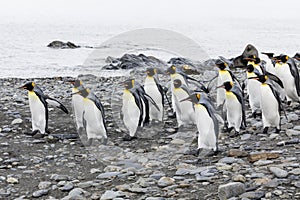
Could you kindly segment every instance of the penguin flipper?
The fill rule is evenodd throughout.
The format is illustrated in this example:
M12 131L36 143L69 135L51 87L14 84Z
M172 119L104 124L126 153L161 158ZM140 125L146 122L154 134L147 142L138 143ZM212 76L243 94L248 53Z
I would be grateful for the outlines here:
M299 72L297 67L293 59L290 58L287 63L289 66L292 76L294 77L296 89L298 96L300 96L300 87L299 76Z
M46 102L49 104L61 109L61 110L67 114L69 113L69 112L65 106L57 100L48 96L46 96Z
M282 88L284 88L283 84L280 78L277 76L267 71L265 73L269 78L275 82Z

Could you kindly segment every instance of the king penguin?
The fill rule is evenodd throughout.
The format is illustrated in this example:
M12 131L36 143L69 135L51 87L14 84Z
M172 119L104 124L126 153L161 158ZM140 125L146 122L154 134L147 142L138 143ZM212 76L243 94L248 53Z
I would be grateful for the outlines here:
M156 76L157 72L158 71L154 68L148 68L146 71L147 75L145 81L144 87L145 91L154 101L159 108L159 111L153 104L149 104L149 110L150 120L152 121L154 120L163 121L163 114L164 108L163 110L164 98L164 93L163 88L160 84Z
M279 95L277 91L273 89L272 85L268 83L268 77L265 75L261 75L256 78L254 78L260 82L261 82L261 87L260 85L261 91L261 102L262 115L263 127L263 133L267 133L268 132L268 128L272 126L277 128L275 129L278 134L280 130L280 121L281 101Z
M228 64L221 59L217 59L215 63L216 65L219 69L218 73L217 84L218 86L222 84L227 81L234 82L232 81L236 80L236 79L232 72L228 69L227 68ZM217 108L220 106L224 104L225 98L225 91L223 90L217 90Z
M169 75L170 75L171 81L171 99L173 112L176 113L175 101L174 90L174 85L173 83L175 79L179 79L181 81L182 85L188 86L187 81L185 77L182 73L178 73L178 71L176 67L176 66L173 65L167 69L166 73Z
M286 93L287 100L289 103L293 101L294 102L299 102L300 92L299 72L297 67L293 59L289 58L289 56L281 54L280 56L275 57L276 64L275 65L275 71L277 76L281 79L283 83L284 89Z
M261 74L259 72L252 64L248 64L247 67L247 80L246 78L247 84L247 91L249 98L249 103L251 110L253 119L254 118L256 118L256 115L260 113L261 113L261 107L260 103L261 99L261 93L260 86L261 84L256 80L255 80L251 78L256 77Z
M55 99L45 95L41 89L33 82L29 82L19 88L28 90L28 96L30 109L31 113L32 127L32 133L29 135L36 135L39 131L42 136L46 135L45 134L45 133L49 133L48 128L48 104L51 104L59 108L64 112L68 114L68 111L64 105Z
M226 113L228 124L228 132L231 132L232 129L235 129L235 134L236 136L239 132L241 127L246 127L245 107L244 102L243 96L240 87L236 86L233 82L228 81L223 83L223 85L217 87L220 88L224 88L226 91L226 100L225 98Z
M247 61L247 65L252 65L254 68L255 69L261 74L265 74L265 70L266 71L264 67L261 64L261 60L260 58L255 56L256 55L251 55L246 58L243 59Z
M79 90L80 91L84 89L83 84L81 80L75 80L69 82L74 86L72 89L72 104L75 116L75 121L77 126L77 130L79 134L82 133L83 129L84 129L83 118L84 107L83 104L83 96L79 94Z
M136 134L137 128L142 126L144 116L143 111L143 105L142 100L137 90L134 89L135 81L134 79L128 79L128 80L122 83L123 84L125 88L123 94L122 101L122 109L123 121L124 123L126 128L128 129L130 138L124 138L127 140L131 140L136 138Z
M105 145L107 142L107 129L105 121L105 113L104 108L101 102L94 93L93 93L88 89L83 88L85 89L79 91L78 93L83 97L83 106L84 110L83 115L83 119L85 122L85 129L87 134L88 144L89 145L91 145L94 139L100 139Z
M182 85L182 83L180 79L176 79L173 81L174 87L174 97L175 103L176 117L178 125L178 127L190 124L194 124L195 120L195 116L194 109L192 102L188 101L180 102L181 100L186 98L190 96L190 92L188 88L184 85Z
M198 144L197 155L203 149L213 150L215 154L218 150L218 142L219 128L218 121L215 115L215 111L213 106L209 99L206 96L199 93L193 93L193 94L188 97L188 98L181 100L181 102L186 101L190 101L194 104L195 112L195 121L198 131Z

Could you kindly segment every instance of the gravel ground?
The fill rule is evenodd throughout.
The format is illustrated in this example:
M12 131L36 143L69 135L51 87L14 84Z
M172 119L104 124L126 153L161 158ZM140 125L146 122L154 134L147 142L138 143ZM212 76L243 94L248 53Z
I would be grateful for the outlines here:
M300 112L297 105L286 107L288 119L282 118L282 131L278 134L271 131L267 134L262 134L262 124L260 119L247 118L248 128L232 139L227 133L220 133L220 153L214 156L204 157L198 162L196 157L183 154L190 149L196 148L196 127L191 127L177 130L175 119L165 115L163 124L155 124L140 131L138 140L123 141L126 132L120 120L120 112L122 88L117 84L124 79L118 77L104 78L90 76L80 76L86 86L90 87L101 100L105 107L109 141L107 146L96 144L90 147L84 147L84 136L78 137L72 112L68 115L55 108L50 108L49 119L49 126L50 134L44 138L39 139L23 134L31 131L31 122L28 101L26 92L17 88L29 80L19 79L0 79L0 89L2 93L0 100L0 199L145 199L149 200L180 199L300 199L300 146L299 141L300 131L299 118ZM43 89L45 93L59 100L71 111L71 86L67 81L71 79L67 77L57 78L34 79L36 83ZM165 109L167 114L169 110L167 105ZM251 116L248 109L247 116Z

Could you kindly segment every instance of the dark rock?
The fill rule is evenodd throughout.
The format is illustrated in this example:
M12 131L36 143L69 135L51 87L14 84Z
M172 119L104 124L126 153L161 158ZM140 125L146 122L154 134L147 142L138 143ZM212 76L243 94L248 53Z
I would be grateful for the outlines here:
M73 44L75 43L69 42L69 41L65 43L66 42L58 41L54 41L50 43L46 46L48 47L58 49L71 49L80 48L80 46Z

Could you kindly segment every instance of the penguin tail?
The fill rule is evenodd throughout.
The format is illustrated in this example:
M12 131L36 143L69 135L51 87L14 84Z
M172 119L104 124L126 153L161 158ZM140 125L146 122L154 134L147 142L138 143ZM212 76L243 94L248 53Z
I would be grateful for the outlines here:
M55 99L48 96L46 98L46 102L51 105L56 107L60 109L67 114L69 113L68 109L61 103Z

